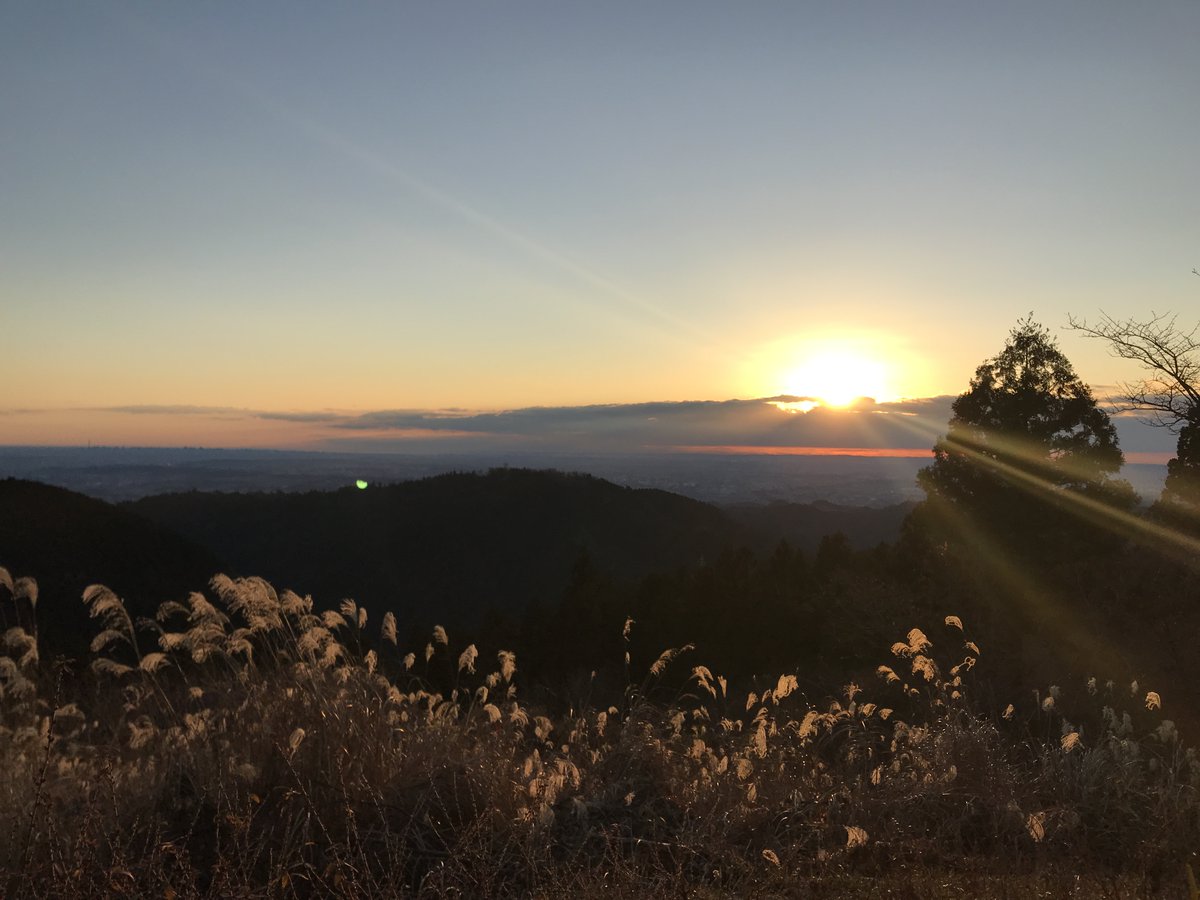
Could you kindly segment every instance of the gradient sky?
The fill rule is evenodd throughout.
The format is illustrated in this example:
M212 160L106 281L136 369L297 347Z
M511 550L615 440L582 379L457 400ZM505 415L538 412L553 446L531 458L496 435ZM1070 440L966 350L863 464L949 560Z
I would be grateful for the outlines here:
M262 412L506 409L820 394L805 363L843 347L869 359L881 401L961 392L977 363L1000 350L1010 327L1029 311L1057 333L1069 314L1127 316L1169 310L1200 319L1200 220L1196 177L1200 148L1200 3L619 3L65 3L8 1L0 15L0 443L195 443L297 446L317 439L321 422L263 418ZM1099 388L1137 373L1093 343L1063 332L1059 341L1083 378Z

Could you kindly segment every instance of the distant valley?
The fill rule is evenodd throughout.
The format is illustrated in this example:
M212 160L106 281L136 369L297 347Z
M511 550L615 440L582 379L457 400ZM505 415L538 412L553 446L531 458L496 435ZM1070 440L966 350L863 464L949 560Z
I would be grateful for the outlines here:
M845 506L882 508L921 499L915 473L929 462L928 458L670 453L666 452L582 454L515 452L504 454L339 453L265 450L227 450L200 448L0 447L0 476L36 480L116 503L162 493L192 491L255 492L333 490L362 479L377 485L457 472L484 472L499 466L587 473L622 486L663 490L719 505L826 502ZM1165 466L1127 464L1122 473L1147 502L1157 496L1165 476Z

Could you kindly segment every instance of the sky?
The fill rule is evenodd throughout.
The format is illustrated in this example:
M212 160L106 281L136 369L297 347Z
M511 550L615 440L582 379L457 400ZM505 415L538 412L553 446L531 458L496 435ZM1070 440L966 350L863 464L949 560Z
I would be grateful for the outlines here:
M1144 316L1151 310L1200 319L1200 237L1195 166L1200 154L1200 3L624 3L70 3L0 1L0 443L323 447L441 446L445 442L559 435L670 446L899 441L891 419L928 419L926 433L1020 317L1034 313L1098 393L1138 372L1065 327L1068 316ZM846 400L861 393L878 401L811 416L771 404L780 395ZM1126 427L1133 449L1168 449L1171 441Z

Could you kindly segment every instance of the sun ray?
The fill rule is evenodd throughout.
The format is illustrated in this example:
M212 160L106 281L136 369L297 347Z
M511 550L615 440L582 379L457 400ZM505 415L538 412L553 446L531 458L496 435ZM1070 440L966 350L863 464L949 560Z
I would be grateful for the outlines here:
M1119 665L1123 655L1119 646L1096 631L1081 626L1077 616L1071 613L1066 599L1043 580L1035 578L977 518L961 507L948 503L939 503L928 508L964 545L972 564L980 567L1004 592L1004 596L1025 616L1048 627L1058 639L1069 638L1099 670L1111 670ZM1170 557L1194 569L1200 557L1200 541L1184 533L1055 484L1036 474L973 449L957 447L972 463L994 474L1012 488L1025 494L1062 501L1062 508L1083 521Z
M1028 494L1050 497L1059 501L1079 518L1101 527L1118 536L1133 540L1161 551L1166 547L1176 552L1178 559L1192 567L1200 566L1200 541L1182 531L1150 520L1145 517L1104 503L1096 499L1062 487L1029 471L957 442L951 442L953 450L966 456L974 463L992 472L1010 485ZM1029 458L1031 454L1019 447L1009 447L1012 456ZM1044 464L1044 459L1032 460Z

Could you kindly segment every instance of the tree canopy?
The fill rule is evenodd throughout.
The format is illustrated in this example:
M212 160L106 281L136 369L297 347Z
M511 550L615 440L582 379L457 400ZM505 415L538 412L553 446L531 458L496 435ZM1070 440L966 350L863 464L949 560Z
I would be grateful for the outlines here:
M1048 516L1050 508L1063 507L1063 491L1079 493L1127 508L1137 500L1128 482L1114 478L1124 461L1114 426L1046 329L1028 318L1017 323L1001 353L978 366L966 392L956 399L946 435L936 441L933 464L920 472L919 483L931 500L948 503L963 511L980 513L991 526L1028 531L1036 518Z

